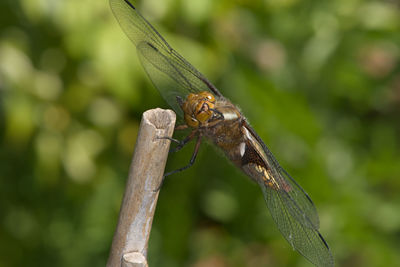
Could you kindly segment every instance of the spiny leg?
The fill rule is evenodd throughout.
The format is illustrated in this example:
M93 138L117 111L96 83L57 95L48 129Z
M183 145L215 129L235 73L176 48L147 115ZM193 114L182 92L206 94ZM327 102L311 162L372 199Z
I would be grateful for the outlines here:
M179 144L183 141L181 141L177 139L172 138L167 136L162 136L164 137L157 137L157 139L166 139ZM184 124L183 125L179 125L175 127L175 130L183 130L188 128L188 125Z
M187 169L193 165L198 154L199 149L201 144L201 135L200 133L197 137L197 139L194 151L188 165L187 165L183 167L167 173L163 175L165 176L164 177L180 172Z
M189 126L185 124L181 124L183 125L179 125L175 127L175 130L183 130L188 128Z
M155 191L158 191L161 187L166 177L173 174L183 171L191 167L194 163L198 153L200 147L202 135L200 134L198 134L197 139L193 153L188 165L187 165L183 167L167 173L165 174L164 175L160 184ZM191 137L190 139L194 138L193 137L197 132L198 131L193 131L185 140L189 137ZM190 136L193 135L192 137Z
M197 133L197 130L193 130L185 139L181 140L175 139L176 138L166 137L158 137L158 139L165 139L169 140L178 144L175 148L171 149L170 149L169 153L174 153L180 150L188 143L194 138Z

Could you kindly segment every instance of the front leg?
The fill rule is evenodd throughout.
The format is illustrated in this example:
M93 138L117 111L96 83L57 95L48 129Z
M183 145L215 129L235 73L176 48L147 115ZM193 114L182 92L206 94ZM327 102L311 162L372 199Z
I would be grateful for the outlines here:
M169 153L174 153L180 150L196 136L197 130L193 130L185 139L181 140L169 137L156 137L159 139L165 139L169 140L178 144L176 148L171 149ZM175 130L181 130L186 129L189 127L186 125L180 125L175 128Z
M180 172L189 168L194 164L196 157L197 157L201 142L202 136L203 135L196 130L194 130L188 137L183 140L184 141L190 137L190 141L197 133L197 139L194 151L193 152L192 156L188 164L185 166L170 172L164 174L162 180L160 184L155 191L161 190L160 189L166 177L173 174Z

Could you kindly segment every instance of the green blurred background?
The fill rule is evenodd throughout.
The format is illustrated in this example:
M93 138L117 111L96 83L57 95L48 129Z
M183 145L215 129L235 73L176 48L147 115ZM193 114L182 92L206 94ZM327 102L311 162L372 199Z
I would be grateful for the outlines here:
M333 251L337 266L400 266L400 9L398 0L332 0L328 1L272 0L247 1L241 0L148 0L134 2L140 11L183 56L214 82L223 94L239 105L257 131L281 163L310 195L316 204L321 220L321 231ZM0 16L0 266L104 266L107 259L142 112L151 108L167 106L144 73L136 55L135 48L119 27L109 8L108 1L1 0ZM291 249L273 223L259 189L209 145L203 145L194 168L168 178L161 191L154 221L149 250L150 266L311 266L305 259ZM194 145L190 145L168 159L167 171L186 165Z

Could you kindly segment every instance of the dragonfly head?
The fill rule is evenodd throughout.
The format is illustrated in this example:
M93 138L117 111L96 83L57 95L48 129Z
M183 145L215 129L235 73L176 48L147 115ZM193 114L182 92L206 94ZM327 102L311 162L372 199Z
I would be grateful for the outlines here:
M213 115L213 111L215 104L215 97L210 92L205 91L198 93L192 93L187 96L186 100L182 102L181 107L184 113L184 118L187 125L193 128L197 128L201 125L207 122Z

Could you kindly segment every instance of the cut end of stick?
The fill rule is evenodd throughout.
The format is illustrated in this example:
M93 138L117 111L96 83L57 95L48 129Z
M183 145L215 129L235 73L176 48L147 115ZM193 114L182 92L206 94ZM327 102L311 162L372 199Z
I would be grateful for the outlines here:
M171 110L166 110L158 108L150 110L149 110L143 113L143 120L147 123L153 125L157 129L165 129L171 125L173 123L174 125L176 118L175 113Z

